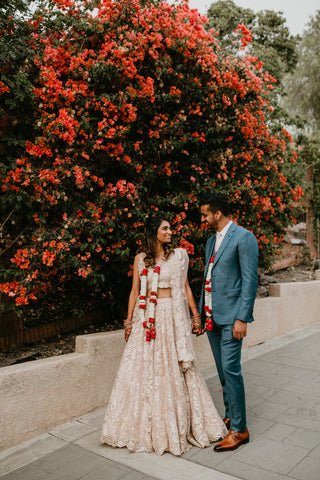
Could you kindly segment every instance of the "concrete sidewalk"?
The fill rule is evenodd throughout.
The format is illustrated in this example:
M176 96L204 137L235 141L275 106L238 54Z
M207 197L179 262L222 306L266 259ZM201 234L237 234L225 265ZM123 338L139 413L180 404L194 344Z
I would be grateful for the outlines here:
M232 452L215 453L211 447L204 449L193 448L181 457L175 457L169 453L159 457L153 454L133 454L124 449L115 449L99 444L100 430L104 415L104 410L97 411L54 429L34 439L0 453L0 480L153 480L230 480L234 479L257 480L320 480L320 360L319 356L320 334L320 323L311 326L243 351L243 369L246 388L248 423L250 434L250 443ZM219 382L214 367L202 370L218 410L224 415ZM19 423L19 411L15 420Z

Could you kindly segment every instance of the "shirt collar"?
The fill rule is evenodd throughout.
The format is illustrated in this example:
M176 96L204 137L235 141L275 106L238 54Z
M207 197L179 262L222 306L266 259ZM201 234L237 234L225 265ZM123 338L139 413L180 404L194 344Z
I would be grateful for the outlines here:
M232 223L231 219L226 226L219 232L216 232L217 237L223 238L227 232Z

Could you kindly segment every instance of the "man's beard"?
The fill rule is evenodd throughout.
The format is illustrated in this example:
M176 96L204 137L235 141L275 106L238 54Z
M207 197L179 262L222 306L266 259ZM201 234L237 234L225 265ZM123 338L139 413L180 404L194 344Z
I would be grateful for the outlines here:
M215 234L217 231L218 225L214 223L210 224L208 222L208 226L210 230L212 230Z

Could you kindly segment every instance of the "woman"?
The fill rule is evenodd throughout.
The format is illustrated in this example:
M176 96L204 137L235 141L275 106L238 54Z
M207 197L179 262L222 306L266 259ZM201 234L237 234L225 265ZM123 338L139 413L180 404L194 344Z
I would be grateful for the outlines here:
M135 256L132 288L129 299L127 320L124 321L126 345L111 395L102 429L101 442L117 447L125 447L134 452L154 452L159 455L168 452L178 456L185 452L193 445L203 448L209 446L211 442L225 437L227 430L214 405L204 380L195 368L190 328L190 320L189 307L193 315L193 327L195 332L201 329L200 319L194 298L187 279L188 261L187 251L180 248L174 249L171 243L172 234L169 223L163 219L153 217L147 221L143 252Z

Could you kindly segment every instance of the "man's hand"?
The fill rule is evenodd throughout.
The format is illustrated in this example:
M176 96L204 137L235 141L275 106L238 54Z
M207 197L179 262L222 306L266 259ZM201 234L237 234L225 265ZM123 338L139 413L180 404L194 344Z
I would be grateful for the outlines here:
M236 340L240 340L246 336L247 334L247 323L242 321L238 319L234 324L233 329L233 335Z
M205 331L201 324L200 326L198 323L192 322L191 327L193 335L194 333L197 337L198 336L202 335Z

